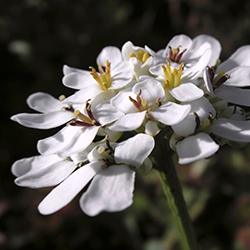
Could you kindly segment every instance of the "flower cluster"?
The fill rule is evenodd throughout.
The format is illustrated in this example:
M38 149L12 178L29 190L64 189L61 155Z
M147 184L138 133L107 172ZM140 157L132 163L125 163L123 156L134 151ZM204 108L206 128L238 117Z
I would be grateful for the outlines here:
M11 119L27 127L42 129L54 128L66 124L63 128L54 135L38 141L37 148L40 155L16 161L12 167L12 173L16 176L15 183L20 186L35 188L56 186L39 205L39 211L43 214L52 214L68 204L83 188L85 190L80 199L81 209L91 217L103 211L120 211L132 204L135 174L141 166L152 167L151 154L157 141L153 138L161 131L167 131L168 139L166 143L177 153L179 164L188 164L200 159L209 157L218 151L219 146L232 141L243 143L250 142L250 123L246 107L250 106L250 90L245 87L250 87L250 46L244 46L238 49L225 62L220 62L221 45L215 38L205 35L200 35L192 39L185 35L177 35L170 40L165 49L156 52L148 47L138 47L127 41L121 49L112 46L104 48L97 57L97 66L85 70L64 66L63 71L64 75L62 81L65 86L77 90L69 97L61 96L57 99L48 94L40 92L32 94L27 100L28 106L39 113L23 113L14 115Z

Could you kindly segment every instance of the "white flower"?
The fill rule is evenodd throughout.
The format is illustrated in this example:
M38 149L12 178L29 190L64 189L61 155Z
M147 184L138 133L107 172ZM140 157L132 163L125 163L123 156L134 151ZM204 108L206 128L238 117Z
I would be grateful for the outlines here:
M106 145L100 144L91 151L88 156L89 163L82 166L65 179L65 180L51 191L39 205L39 211L43 214L50 214L57 211L66 205L91 181L91 182L87 190L80 199L80 205L83 211L88 215L93 216L103 211L107 211L111 212L116 211L120 211L131 205L133 196L135 172L131 167L137 168L141 166L154 148L154 141L152 137L144 134L137 134L137 135L127 140L117 144L112 145L108 144Z
M114 109L114 107L107 103L103 95L99 95L92 103L88 102L84 105L80 105L79 109L75 109L71 107L74 117L67 125L54 135L44 139L38 141L37 147L40 154L55 154L68 155L82 151L90 145L101 128L106 125L113 122L119 118L122 114L122 113ZM83 109L80 107L84 107Z
M33 94L28 97L27 102L28 106L33 109L41 113L22 113L12 116L11 119L19 123L24 126L32 128L44 129L48 129L52 128L57 127L69 121L75 117L72 111L70 106L65 102L59 100L46 93L39 92Z
M140 46L135 46L132 42L128 41L123 45L122 50L122 55L125 61L126 61L130 62L132 66L133 64L134 73L137 80L141 75L149 75L149 69L152 65L153 62L152 53L154 53L149 47L145 46L145 48L139 47Z
M203 97L199 99L189 103L191 109L188 116L182 120L182 121L177 124L172 126L172 128L174 131L176 136L179 137L185 137L194 134L196 130L200 129L201 130L205 129L212 124L212 119L214 119L216 115L216 111L211 103L204 97Z
M165 91L173 97L178 101L183 102L188 102L201 98L204 94L203 90L198 87L187 78L183 73L184 66L185 65L181 64L177 66L173 66L169 63L165 64L163 64L153 67L150 69L151 73L155 75L159 81L161 81L164 87Z
M178 123L184 119L188 114L190 110L190 105L182 105L171 102L162 103L165 97L165 92L160 82L154 79L149 77L139 82L133 87L131 91L122 91L115 96L111 100L111 104L119 110L125 114L115 122L109 127L111 130L118 131L130 131L139 128L143 123L146 117L148 121L158 121L166 125L173 125ZM152 127L152 123L150 126Z
M154 64L162 64L169 63L175 67L181 64L184 66L184 77L190 79L188 80L196 79L202 75L202 73L206 66L210 65L211 66L215 65L216 62L219 57L221 49L220 43L214 38L210 36L204 35L197 36L193 40L185 35L175 35L170 41L164 50L161 50L156 53L154 58L155 62Z
M250 62L249 58L250 54L250 46L243 46L236 50L226 61L219 65L216 69L208 67L204 72L204 79L205 85L210 95L214 95L231 103L238 104L236 105L250 106L250 90L241 87L250 87Z
M68 87L78 90L75 94L68 98L68 100L74 103L81 103L94 98L99 94L103 92L107 92L110 90L116 90L124 87L132 81L133 75L133 70L131 66L128 62L123 61L121 53L119 49L115 47L109 47L105 47L97 57L97 62L99 73L94 67L90 67L90 71L77 69L64 66L63 72L64 70L63 84Z

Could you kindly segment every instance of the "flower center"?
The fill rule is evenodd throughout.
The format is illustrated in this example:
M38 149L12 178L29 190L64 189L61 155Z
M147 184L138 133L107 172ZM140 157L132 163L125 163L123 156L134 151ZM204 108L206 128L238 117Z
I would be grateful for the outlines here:
M144 100L141 98L141 89L140 92L137 94L136 99L135 99L130 96L129 95L129 99L134 105L138 110L139 111L143 111L148 109L148 103Z
M115 163L114 156L114 150L110 144L109 140L106 140L106 145L104 146L99 146L97 149L98 154L99 154L104 162L106 162L107 166L113 163Z
M86 104L85 108L88 115L83 114L80 110L75 110L73 111L76 118L72 120L69 124L73 126L100 126L100 124L94 117L91 110L91 105L88 100L88 102Z
M150 56L150 55L147 51L140 49L134 52L130 53L129 57L131 58L133 57L135 58L142 63L145 63Z
M159 98L154 104L149 105L146 101L141 98L141 89L140 91L137 95L135 99L130 96L129 95L129 99L134 105L138 110L139 112L147 110L147 111L151 111L154 110L161 105L161 102Z
M183 55L186 51L188 49L185 49L181 51L180 48L181 47L173 48L170 46L169 47L170 52L169 50L169 52L168 59L172 61L172 62L179 63L180 63L181 60Z
M172 68L170 64L170 63L167 64L162 66L162 67L164 74L164 78L165 88L170 89L177 87L181 82L181 78L184 66L185 65L181 64L176 68Z
M225 72L220 72L215 75L215 68L213 67L207 67L207 69L206 69L208 73L208 75L213 87L216 88L218 88L220 86L230 78L230 76L229 75L224 73Z
M89 67L91 71L89 72L96 81L102 90L104 91L108 90L111 86L112 80L111 76L110 67L111 63L108 61L107 60L105 66L98 65L99 72L93 67Z

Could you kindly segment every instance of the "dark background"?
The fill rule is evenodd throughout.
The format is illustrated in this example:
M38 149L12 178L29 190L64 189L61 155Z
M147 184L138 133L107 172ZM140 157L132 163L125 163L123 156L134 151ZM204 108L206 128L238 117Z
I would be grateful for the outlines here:
M159 180L154 173L137 175L135 201L132 207L123 212L109 214L105 213L93 218L88 217L82 213L78 205L78 199L56 214L46 217L39 215L36 208L40 201L48 191L47 189L33 190L16 187L13 182L14 178L10 172L11 165L15 160L36 154L36 141L51 134L56 131L42 131L25 128L9 120L10 115L29 111L25 103L27 96L35 91L46 91L56 96L73 93L61 85L63 63L85 69L90 65L94 65L96 56L104 46L113 45L120 47L128 40L142 46L146 44L156 50L165 47L170 38L175 34L184 33L192 37L202 33L213 35L222 43L223 50L222 58L226 58L239 46L250 43L250 1L219 0L170 0L166 1L154 0L105 0L101 1L85 0L66 1L60 0L0 0L0 71L1 97L0 108L1 112L0 133L0 249L61 249L91 249L171 250L180 248L176 242L178 238L160 187ZM202 249L215 250L250 249L250 147L239 147L233 150L225 146L215 157L208 161L201 161L193 166L177 167L183 184L185 197L189 205L189 209L194 221L195 229Z

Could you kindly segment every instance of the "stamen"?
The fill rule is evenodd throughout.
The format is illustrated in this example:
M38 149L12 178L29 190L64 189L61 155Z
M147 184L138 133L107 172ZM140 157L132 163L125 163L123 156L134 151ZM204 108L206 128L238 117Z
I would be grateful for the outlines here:
M72 105L67 105L63 107L64 110L74 113L74 107L73 109Z
M57 98L61 101L62 101L66 99L66 96L65 95L61 95Z
M90 71L91 69L90 73L92 76L96 81L99 85L103 91L105 91L110 88L112 83L111 73L110 66L111 68L111 63L108 61L107 60L105 66L98 65L99 72L98 73L94 67L89 67Z
M172 62L179 63L180 63L181 59L183 55L186 51L188 49L185 49L181 51L180 52L180 47L174 48L173 49L170 45L169 48L170 49L168 59L172 61Z
M92 124L86 123L85 122L74 119L68 123L69 125L74 126L89 127L94 126Z
M136 100L130 96L129 95L129 99L139 111L142 111L147 109L148 107L148 105L146 101L141 98L141 90L140 90L136 97Z
M109 165L109 164L114 162L113 152L113 148L111 151L110 149L103 146L99 146L97 149L97 151L99 154L108 165Z
M215 74L215 68L213 67L206 66L208 67L206 68L209 76L210 81L212 82L214 78Z
M95 118L92 112L91 107L90 101L89 99L86 103L85 109L89 117L96 126L100 126L100 124Z
M181 64L177 67L179 68L172 68L170 64L170 63L167 64L162 66L163 72L164 72L165 80L164 79L165 86L167 89L171 89L178 86L181 82L181 78L184 66L185 65Z
M230 75L223 73L225 72L219 72L215 77L215 68L213 67L207 67L206 69L208 73L209 78L214 88L218 88L220 86L230 78Z
M83 114L78 110L75 110L74 113L76 117L77 118L84 122L85 123L94 125L93 120L91 119L87 116Z
M147 51L140 49L136 51L129 54L129 57L133 57L135 58L142 63L145 63L150 56L150 55Z
M219 78L217 80L217 76L214 81L214 86L217 87L221 86L223 83L227 81L230 77L228 74L224 74Z

